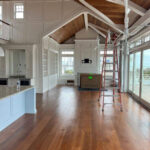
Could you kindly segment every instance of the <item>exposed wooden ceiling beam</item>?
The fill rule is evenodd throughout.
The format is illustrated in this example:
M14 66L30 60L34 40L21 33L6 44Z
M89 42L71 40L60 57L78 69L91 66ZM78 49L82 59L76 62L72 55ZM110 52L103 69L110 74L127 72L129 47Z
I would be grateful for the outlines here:
M87 31L88 29L88 14L86 13L84 13L84 17L85 27Z
M144 16L146 12L146 11L147 10L142 7L136 4L130 0L128 1L129 5L129 7L128 5L129 9L130 9L136 13L137 14L141 16ZM107 0L107 1L117 4L124 6L124 0Z
M109 31L101 27L91 23L88 23L91 25L96 28L101 30L102 31L106 32L107 33Z
M98 30L98 29L93 26L94 25L89 24L89 27L99 34L100 35L105 38L106 38L106 35Z
M143 17L142 17L131 26L129 30L130 35L134 35L135 34L146 26L150 23L150 8Z
M113 28L114 30L120 33L124 34L124 32L120 29L118 25L115 24L115 25L110 24L101 18L94 14L90 12L87 13L89 14L97 19L102 22Z
M129 21L128 11L128 7L129 5L128 0L124 0L125 10L125 17L124 21L125 27L125 31L126 43L127 41L128 35Z
M113 21L100 11L88 3L84 0L79 0L80 2L81 3L86 7L94 12L99 16L109 23L111 24L115 24Z

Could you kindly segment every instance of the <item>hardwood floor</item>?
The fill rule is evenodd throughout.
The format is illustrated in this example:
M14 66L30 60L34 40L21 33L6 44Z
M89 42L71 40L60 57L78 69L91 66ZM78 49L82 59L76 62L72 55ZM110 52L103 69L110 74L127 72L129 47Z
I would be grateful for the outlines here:
M37 115L25 115L18 120L6 129L0 133L0 150L150 150L150 113L126 95L123 95L124 112L120 112L118 107L115 108L111 105L107 105L105 108L104 114L98 106L97 102L98 92L83 91L79 92L76 88L61 86L63 87L58 87L42 95L37 95Z

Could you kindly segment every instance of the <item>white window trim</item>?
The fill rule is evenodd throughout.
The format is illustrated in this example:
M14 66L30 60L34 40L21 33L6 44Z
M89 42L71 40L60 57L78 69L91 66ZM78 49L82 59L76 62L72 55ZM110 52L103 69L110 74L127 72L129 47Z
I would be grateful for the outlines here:
M0 6L2 8L1 12L2 10L2 17L1 15L2 19L1 17L0 20L3 20L3 5L1 3Z
M62 49L60 52L60 60L59 58L60 62L60 70L59 71L60 77L72 77L76 74L75 73L74 71L75 71L75 54L62 54L63 51L73 51L74 53L74 49ZM65 75L67 74L63 75L62 72L62 57L73 57L74 59L73 72L74 72L72 75Z
M14 5L14 19L17 20L24 20L25 16L25 9L24 2L15 2ZM23 18L16 18L16 5L20 5L18 4L23 5L24 8L23 13Z

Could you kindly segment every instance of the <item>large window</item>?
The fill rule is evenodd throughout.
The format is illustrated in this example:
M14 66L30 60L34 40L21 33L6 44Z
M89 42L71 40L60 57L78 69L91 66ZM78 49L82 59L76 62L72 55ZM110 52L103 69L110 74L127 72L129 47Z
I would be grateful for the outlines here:
M136 52L132 54L130 54L129 61L130 59L129 66L129 91L138 97L142 102L143 100L149 103L150 103L150 60L150 49L147 50L141 51L140 52Z
M134 88L133 93L134 91L134 95L135 93L138 97L140 93L139 94L140 90L140 75L141 61L141 52L138 52L134 54L134 85L133 85L134 87L133 90Z
M2 11L2 5L0 5L0 20L2 20L2 14L3 16ZM2 22L0 22L0 35L2 35Z
M142 90L141 95L142 99L143 99L150 103L150 48L149 50L145 50L143 53L143 63L142 78Z
M14 10L15 15L15 19L23 19L24 17L24 4L22 3L15 3Z
M133 89L133 59L134 57L133 56L135 55L131 54L130 53L130 57L129 70L129 90L132 91Z
M3 16L2 11L2 5L0 5L0 20L2 20L2 14Z
M61 75L66 76L74 75L74 52L72 51L62 51L61 54Z
M113 70L113 50L109 50L107 51L106 64L106 70ZM100 53L100 73L102 73L103 60L104 56L104 50L101 50ZM111 75L113 73L107 73L107 75Z
M147 33L147 34L141 37L134 41L130 43L130 49L131 49L144 43L150 41L150 33Z

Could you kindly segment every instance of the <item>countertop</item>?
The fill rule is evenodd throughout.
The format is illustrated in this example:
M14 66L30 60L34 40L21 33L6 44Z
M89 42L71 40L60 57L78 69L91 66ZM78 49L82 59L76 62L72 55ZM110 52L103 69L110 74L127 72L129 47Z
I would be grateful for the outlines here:
M32 86L21 86L19 90L18 91L16 87L10 87L2 85L1 87L0 85L0 100L4 99L5 98L16 94L30 89L35 88Z

